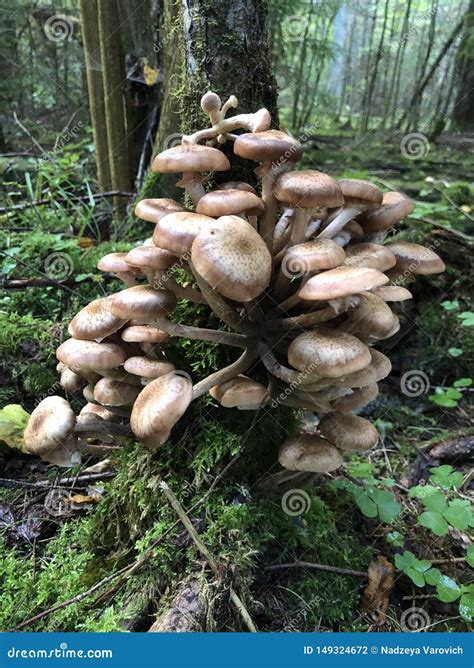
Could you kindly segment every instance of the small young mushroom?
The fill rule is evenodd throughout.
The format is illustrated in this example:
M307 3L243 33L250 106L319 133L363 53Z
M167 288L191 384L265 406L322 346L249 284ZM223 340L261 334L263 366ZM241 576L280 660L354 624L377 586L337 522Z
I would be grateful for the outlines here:
M201 198L196 208L196 213L217 218L222 216L231 215L239 215L245 219L245 216L255 217L261 216L265 208L262 200L254 194L241 189L224 189L209 192Z
M203 186L203 179L198 173L202 172L225 171L230 169L230 164L226 156L219 150L211 147L190 143L186 143L169 148L156 156L152 165L152 171L158 173L175 173L180 172L184 175L177 185L183 187L192 200L196 205L205 193Z
M271 275L272 263L270 254L260 235L249 223L236 216L224 216L202 228L193 242L191 252L192 263L196 270L212 288L225 297L242 302L247 302L259 296L269 284Z
M342 455L336 447L324 439L312 434L299 434L283 442L278 457L279 463L285 468L292 471L306 471L316 473L329 473L341 467L343 463Z
M379 439L379 435L376 428L366 419L355 415L351 413L334 412L326 415L322 418L318 426L319 430L323 436L341 450L345 450L366 451L372 449L377 443Z
M172 372L176 369L173 364L162 359L157 359L144 356L134 356L127 359L124 364L124 369L129 373L140 377L143 379L154 379Z
M186 411L192 398L192 383L187 377L173 373L171 373L151 381L141 392L138 396L133 407L131 417L131 427L133 432L142 443L151 450L155 450L167 440L174 425Z
M136 386L110 378L103 378L96 383L94 390L94 400L99 403L106 406L128 406L132 405L140 392L140 388Z
M67 441L72 434L76 423L76 417L68 402L61 397L53 395L42 400L32 412L24 432L24 441L26 451L44 458L49 455Z
M307 371L322 378L336 378L363 369L371 362L370 350L359 339L352 335L325 327L300 334L292 341L288 349L288 361L296 370Z
M381 298L371 292L361 293L359 303L352 309L348 311L346 321L341 325L340 329L359 335L370 340L372 337L377 338L383 338L389 334L392 330L395 322L395 316L385 301Z
M148 222L156 224L162 218L170 213L187 210L183 206L171 199L167 198L157 198L155 199L143 199L136 205L134 213L139 218Z
M270 398L267 388L263 385L243 375L240 375L235 378L214 387L209 390L209 394L223 406L229 408L236 407L241 410L253 410L258 409L267 404Z
M135 273L128 264L124 260L126 253L109 253L101 258L96 267L101 271L114 274L118 278L124 282L127 287L136 286Z
M84 378L77 374L66 366L65 365L61 372L60 379L60 385L66 392L73 393L77 392L85 386L87 382Z
M155 246L141 246L131 250L124 258L126 263L132 267L143 272L147 276L148 284L157 289L160 285L160 280L172 266L178 262L177 257L171 252Z
M355 389L350 393L345 395L338 399L331 401L331 411L347 412L363 408L377 397L379 390L377 383L373 383L363 387Z
M412 298L413 296L406 287L399 286L385 285L370 289L372 290L370 291L387 302L399 302L407 300Z
M126 320L119 318L111 312L112 297L111 296L97 299L91 302L78 312L71 321L68 328L69 334L76 339L100 341L120 329L126 322Z
M369 182L356 179L340 179L338 182L344 197L344 206L322 231L319 236L322 238L332 238L345 227L347 223L358 215L362 211L375 208L382 203L383 194L376 186Z
M90 414L92 414L105 421L112 422L116 422L120 421L120 416L112 412L103 406L93 403L87 403L81 410L79 413L79 416Z

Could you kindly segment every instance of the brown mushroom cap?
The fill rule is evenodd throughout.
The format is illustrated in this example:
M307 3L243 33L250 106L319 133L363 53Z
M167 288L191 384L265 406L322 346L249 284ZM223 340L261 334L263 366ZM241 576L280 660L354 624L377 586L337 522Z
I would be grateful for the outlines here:
M381 207L364 212L358 216L358 220L362 226L366 235L385 230L389 228L405 218L413 211L414 205L412 201L405 196L398 192L393 191L384 193Z
M136 399L131 416L131 426L132 430L139 440L148 448L155 450L167 440L174 425L186 411L192 398L192 384L190 380L178 374L171 373L151 381L141 392Z
M355 294L366 291L388 282L389 278L379 271L374 269L362 267L350 267L344 266L332 269L312 277L307 281L298 294L301 299L312 300L330 300Z
M60 386L67 392L74 393L82 389L86 384L86 380L82 377L67 367L65 365L61 372L60 379Z
M100 343L88 340L77 340L72 338L63 342L58 348L56 352L57 359L72 368L77 367L87 370L106 369L115 368L123 364L126 358L125 351L117 344L105 342Z
M396 263L396 259L394 255L387 246L368 242L363 243L359 243L347 246L345 250L347 256L344 264L347 266L358 266L376 269L383 272L394 267Z
M334 412L324 416L318 426L319 432L330 442L342 450L368 451L377 444L379 437L377 430L370 422L364 418L348 413Z
M294 471L305 471L321 473L326 473L338 469L343 463L343 459L341 454L337 448L326 440L312 434L300 434L285 441L280 448L278 459L280 464L286 469Z
M81 410L79 413L79 416L87 415L88 414L92 414L105 421L112 422L120 422L120 416L110 411L103 406L93 403L87 403Z
M404 241L396 241L385 246L396 256L396 269L403 271L408 271L412 274L437 274L445 271L445 265L441 258L433 251L429 248L417 244Z
M155 224L166 215L173 212L185 211L185 208L177 202L172 199L166 198L155 198L153 199L143 199L136 205L134 213L138 218Z
M159 316L171 314L176 306L176 297L170 291L163 289L158 290L148 286L135 286L114 294L111 309L113 313L122 318L144 320L149 321Z
M235 378L213 387L208 393L223 406L230 408L235 407L247 409L252 409L259 408L267 403L270 397L266 387L250 378L240 375Z
M106 297L97 299L91 302L78 312L71 321L68 328L70 335L76 339L91 340L99 340L105 338L119 329L125 324L126 320L120 318L111 312L112 297Z
M110 253L102 257L97 264L97 268L101 271L119 274L122 273L133 273L133 268L128 265L125 261L125 256L128 254L124 252L116 252L114 253Z
M322 238L291 246L286 252L282 264L291 273L298 274L335 268L343 264L345 257L345 252L343 248L331 239Z
M215 289L224 296L239 301L244 302L258 297L269 284L272 270L272 258L263 239L249 223L236 216L225 216L202 228L194 240L191 251L191 259L198 273Z
M372 289L371 292L378 296L387 302L399 302L407 300L412 298L412 294L405 287L392 285L388 285L384 286L380 286Z
M303 152L300 142L292 137L278 130L266 130L266 131L242 134L234 141L234 153L239 156L251 160L265 162L271 162L283 160L290 162L296 162L301 159Z
M361 241L364 237L364 231L361 225L355 220L351 220L344 226L343 230L348 232L351 236L351 239L355 241Z
M308 209L324 207L337 207L342 206L343 202L342 192L337 182L328 175L314 170L302 170L281 174L277 179L274 186L274 194L277 200L283 204L292 208L299 208Z
M133 267L137 267L144 270L150 269L153 270L160 270L167 269L174 265L177 261L176 256L171 252L155 246L140 246L129 251L125 258L125 262Z
M347 412L365 407L369 403L376 398L379 392L377 383L372 383L374 384L367 385L361 388L354 389L351 393L346 394L340 398L333 401L331 401L331 407L333 411Z
M171 362L144 356L134 356L127 359L124 364L124 368L127 372L141 377L154 379L167 374L175 370L175 366Z
M57 396L50 396L41 401L32 412L24 432L24 441L26 450L30 453L42 456L46 455L60 446L69 438L76 424L76 417L68 403L64 398Z
M382 204L383 195L379 188L373 184L367 181L358 179L339 179L338 183L342 191L344 198L344 204L347 208L353 205L374 206Z
M121 334L122 339L127 342L150 343L156 343L165 342L169 339L169 335L154 327L147 325L133 325L123 330Z
M188 144L181 144L170 148L158 154L155 158L152 164L152 171L156 173L200 172L225 171L230 169L230 164L223 152L215 148L190 143Z
M128 406L133 404L140 391L139 387L110 378L102 378L94 385L94 400L103 405L114 406Z
M258 216L262 214L264 210L264 204L262 200L253 193L240 189L225 189L208 192L200 199L196 207L196 213L208 216L218 217L228 215L235 215L245 213Z
M219 189L222 190L232 189L236 189L249 192L257 195L255 189L249 184L245 182L239 181L232 181L228 182L219 184Z
M322 378L336 378L362 369L370 363L371 359L370 352L366 345L352 335L325 327L302 333L293 340L288 349L288 361L295 368L301 371L309 371L311 375L316 375Z
M214 222L214 218L201 214L190 212L177 212L166 216L157 223L153 236L153 240L156 245L178 255L183 255L188 252L196 236L200 230Z
M382 338L388 335L391 331L394 325L395 319L394 315L390 308L383 299L371 292L366 292L361 294L358 304L353 308L348 311L344 328L348 331L378 338Z

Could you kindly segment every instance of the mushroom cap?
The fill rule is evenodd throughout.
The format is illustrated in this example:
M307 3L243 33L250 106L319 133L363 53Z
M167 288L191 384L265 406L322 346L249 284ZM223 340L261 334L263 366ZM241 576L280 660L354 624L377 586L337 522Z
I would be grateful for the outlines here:
M171 373L151 381L138 395L131 413L131 426L132 430L139 440L148 448L155 450L168 439L171 429L186 411L192 398L192 384L190 380L183 376Z
M347 208L353 205L374 206L382 204L383 195L379 188L373 184L367 181L358 179L352 179L339 179L338 183L342 191L344 198L344 204Z
M218 188L221 190L236 189L249 192L257 195L255 189L249 184L245 182L241 181L228 181L230 182L220 183Z
M105 369L115 368L123 364L126 358L125 351L117 344L106 342L99 343L95 341L85 340L79 340L72 338L63 342L58 348L56 352L57 359L70 367L77 367L88 370Z
M127 372L141 377L154 379L167 374L175 370L175 366L170 362L145 356L134 356L127 359L124 364L124 368Z
M368 451L377 444L379 437L377 430L373 424L368 420L350 413L334 412L324 416L319 423L318 428L322 435L330 442L342 450Z
M337 448L327 441L313 434L298 434L284 442L280 448L278 458L279 462L284 468L294 471L306 471L320 473L326 473L338 469L343 463L343 459L341 454Z
M343 205L343 198L341 189L337 182L328 175L314 170L302 170L283 173L277 178L274 187L274 195L276 199L286 206L293 208L299 208L308 209L324 207L338 207Z
M372 289L371 292L381 298L387 302L399 302L407 300L412 298L412 295L409 290L404 287L400 286L392 285L388 285L384 286L380 286Z
M348 232L351 236L351 239L355 241L359 241L363 240L364 236L364 231L361 225L355 220L351 220L344 226L343 230Z
M361 370L345 375L331 381L330 387L347 387L353 389L357 389L378 382L389 375L392 367L389 358L379 351L373 348L369 348L371 359L370 364ZM305 385L304 390L313 390L312 385ZM313 385L318 389L317 382Z
M331 401L331 409L334 411L347 412L365 407L369 403L376 398L379 392L377 382L363 387L355 389L350 393L346 394L338 399Z
M286 252L283 259L282 264L288 272L295 274L299 274L329 269L342 265L346 256L344 249L331 239L321 238L298 244L290 247Z
M270 397L266 387L263 385L244 375L240 375L235 378L213 387L208 393L223 406L230 408L234 407L259 408L267 403Z
M370 363L371 359L370 352L366 345L353 335L324 327L302 333L293 340L288 349L288 361L295 368L301 371L309 371L311 375L316 375L323 378L336 378L362 369Z
M312 300L330 300L355 294L366 291L388 282L390 279L378 270L364 267L351 267L343 266L332 269L311 277L304 285L298 294L301 299Z
M140 391L139 387L110 378L105 377L100 379L94 386L94 400L103 405L114 406L128 406L133 404Z
M366 235L375 233L387 229L407 217L414 209L414 203L404 195L395 191L392 191L384 193L381 207L361 213L358 217L358 220L362 226Z
M92 414L96 416L105 421L114 422L120 422L120 416L110 411L103 406L93 403L87 403L81 410L79 413L79 416L83 416L88 414Z
M141 219L156 224L161 218L170 213L187 210L181 205L172 199L166 198L150 198L141 200L135 207L134 214Z
M121 334L122 339L127 342L150 343L158 343L167 341L169 339L169 335L164 332L149 325L133 325L123 330Z
M241 134L234 142L234 153L239 156L251 160L265 162L270 162L282 160L292 162L296 162L301 159L303 152L300 142L292 137L283 132L276 130L267 130L265 131Z
M174 265L177 261L176 256L169 251L163 249L156 246L141 246L131 250L125 257L125 262L133 267L137 267L141 269L147 269L158 270L167 269Z
M224 296L242 302L251 300L259 296L269 284L272 270L272 259L264 240L249 223L236 216L224 216L201 229L194 240L191 251L191 259L197 271L211 286Z
M358 304L347 312L347 318L344 324L348 331L378 338L387 336L391 331L394 325L395 317L390 308L383 299L371 292L366 292L361 294Z
M225 171L230 169L230 165L229 161L222 151L211 147L191 143L187 144L181 144L167 149L156 156L152 164L152 171L156 173L175 173Z
M61 372L60 379L60 386L67 392L74 393L82 389L86 384L86 380L82 377L67 367L64 367Z
M385 245L396 256L396 269L403 271L408 271L412 274L437 274L445 271L445 265L442 259L433 251L429 248L414 243L403 241L398 241Z
M127 273L132 271L132 269L125 261L125 256L128 254L124 252L113 252L115 253L110 253L102 257L97 264L97 268L101 271L113 273Z
M135 286L121 291L113 295L113 302L111 308L113 313L120 317L128 319L151 320L157 317L170 314L176 306L176 298L172 292L164 289L155 289L149 286Z
M395 266L396 262L395 256L387 246L368 242L348 245L345 249L347 256L344 264L347 266L358 266L376 269L383 272Z
M157 224L154 231L153 238L155 245L182 256L188 252L196 236L200 230L214 222L214 218L205 215L192 212L176 212L168 215L161 219Z
M76 417L68 402L64 398L53 395L42 400L33 411L24 432L24 441L26 450L30 453L42 456L46 455L58 447L66 441L71 434L76 424Z
M78 312L71 321L68 327L69 334L76 339L91 340L99 340L104 338L117 331L125 324L126 320L114 315L111 311L112 297L106 297L97 299L91 302Z
M263 202L257 195L242 189L229 189L210 191L200 199L196 207L196 213L208 216L218 217L228 215L234 215L242 213L246 213L259 216L263 213L265 206Z

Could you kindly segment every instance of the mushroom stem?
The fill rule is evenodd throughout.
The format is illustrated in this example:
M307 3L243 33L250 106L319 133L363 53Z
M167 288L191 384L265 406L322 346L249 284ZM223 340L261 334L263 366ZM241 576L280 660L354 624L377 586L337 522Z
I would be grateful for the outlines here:
M316 238L333 238L339 231L343 229L345 225L362 211L366 207L361 206L357 207L350 207L345 209L343 208L329 224L322 231Z
M172 276L166 275L161 279L161 284L169 290L179 299L185 299L194 303L204 304L208 303L203 294L189 286L185 286L178 284Z
M265 211L259 222L259 232L266 244L272 254L274 229L278 205L277 201L273 193L274 184L280 170L275 169L271 162L265 162L255 171L261 176L262 182L262 199L265 205Z
M127 286L125 287L133 287L137 285L137 282L135 276L132 272L118 272L114 274L118 278Z
M185 192L191 199L196 206L200 200L205 194L205 190L202 183L202 179L197 172L191 172L189 173L184 173L182 179L176 183L177 186L184 188Z
M290 330L296 327L311 327L311 326L329 321L336 317L338 314L332 306L329 306L321 310L292 317L277 319L272 319L267 321L266 326L271 330L284 330L282 331Z
M247 337L241 334L227 332L178 324L174 323L163 317L158 317L153 323L157 328L167 333L171 336L182 337L188 338L194 340L199 340L222 344L240 348L246 348L248 341Z
M315 219L310 221L307 226L305 236L305 240L309 240L319 229L321 226L322 221L318 219Z
M197 271L190 261L189 266L202 293L206 299L209 306L220 319L226 324L242 334L253 335L257 333L258 327L250 323L247 317L242 317L232 309L222 297L214 290L211 287Z
M210 375L198 383L193 388L192 400L193 400L203 395L213 387L229 380L246 371L252 364L258 356L258 346L256 341L251 341L247 340L247 347L242 355L234 362L228 366Z
M290 242L290 246L298 244L305 240L305 236L308 222L309 221L311 212L307 210L303 209L295 209L290 225L291 225Z

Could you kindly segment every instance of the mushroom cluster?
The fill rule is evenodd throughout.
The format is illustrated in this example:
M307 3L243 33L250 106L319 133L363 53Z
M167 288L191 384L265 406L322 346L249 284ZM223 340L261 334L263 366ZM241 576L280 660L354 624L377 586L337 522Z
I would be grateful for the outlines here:
M57 464L70 465L79 460L82 453L123 434L131 433L149 449L155 450L169 438L170 432L192 401L208 393L223 407L244 410L271 410L280 405L315 412L320 417L316 433L300 433L283 443L278 457L282 466L292 471L329 472L342 465L344 451L365 451L377 444L377 429L366 419L355 414L378 395L378 382L391 372L390 360L373 346L397 333L400 324L390 305L412 297L406 286L416 275L442 273L445 264L432 249L393 238L384 244L386 234L413 211L413 204L399 192L382 193L374 184L358 179L337 179L315 170L293 168L304 154L298 139L270 128L270 114L265 110L226 118L227 111L238 105L234 95L223 105L217 94L207 92L200 103L212 126L183 138L182 143L158 154L153 163L153 172L181 174L177 185L183 188L193 209L170 199L144 199L137 204L135 214L153 225L151 239L127 253L112 253L99 260L98 269L115 274L126 285L122 291L89 303L70 321L69 338L57 348L62 387L68 392L82 392L87 402L77 418L66 400L51 396L36 407L25 432L25 449ZM170 336L205 341L241 349L241 355L230 365L193 384L190 376L165 358L166 343ZM230 171L230 161L219 146L232 141L234 155L258 164L259 192L246 182L228 180L206 193L210 173ZM222 329L208 329L172 320L178 299L206 305L222 324Z

